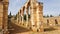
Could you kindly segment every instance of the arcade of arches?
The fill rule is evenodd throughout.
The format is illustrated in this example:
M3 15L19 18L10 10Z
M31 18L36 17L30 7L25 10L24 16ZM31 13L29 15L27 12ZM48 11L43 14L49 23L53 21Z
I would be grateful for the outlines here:
M44 31L44 26L43 28L44 25L42 24L47 23L45 24L49 25L53 24L51 25L60 24L59 21L60 23L60 17L53 17L47 18L43 18L43 3L39 2L36 1L38 0L28 0L25 4L19 11L17 15L17 23L21 25L25 24L23 25L28 28L33 30L34 31L38 31L36 30L40 31ZM7 15L8 17L8 4L9 4L8 0L0 0L0 29L3 29L4 34L9 34L5 32L8 32L7 26L8 24L7 23L8 19ZM24 11L26 11L26 23L24 23L24 18L23 20L24 16L23 18L24 14ZM30 9L30 19L28 19L28 16L29 12L28 14L29 11ZM29 26L28 27L28 25L29 25Z

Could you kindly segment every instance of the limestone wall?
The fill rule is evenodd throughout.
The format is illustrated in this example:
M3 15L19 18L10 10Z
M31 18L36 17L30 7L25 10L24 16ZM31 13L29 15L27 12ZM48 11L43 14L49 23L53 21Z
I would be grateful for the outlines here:
M60 24L60 16L56 16L58 17L53 17L45 18L44 17L43 22L50 25L52 24L53 25Z
M2 30L2 26L3 18L3 5L1 1L0 4L0 27Z
M7 34L7 30L8 32L7 28L8 24L7 26L8 18L8 0L0 0L0 27L4 33L2 34Z

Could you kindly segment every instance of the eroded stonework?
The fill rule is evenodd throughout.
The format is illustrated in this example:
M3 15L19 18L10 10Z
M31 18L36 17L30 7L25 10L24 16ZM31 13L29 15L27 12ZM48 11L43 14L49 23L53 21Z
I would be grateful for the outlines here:
M19 18L18 17L22 17L22 22L21 21L21 19L19 23L21 23L22 23L23 26L24 22L23 24L24 20L23 18L25 17L23 17L24 15L24 11L26 11L26 20L27 18L25 25L25 26L30 28L34 31L40 30L43 31L43 3L39 2L36 1L38 0L28 0L25 5L21 8L19 12L17 13L20 13L16 15L18 15L17 19L18 22ZM31 17L29 21L28 17L29 11L30 9L30 17ZM41 24L42 27L40 27ZM29 22L30 20L30 24ZM29 23L29 27L28 25ZM34 28L35 28L35 29L34 30Z
M8 31L7 28L8 24L7 26L8 18L8 0L0 0L0 29L1 27L2 31L5 31L2 33L7 34L8 34L7 31Z
M26 26L28 28L32 29L34 31L44 31L44 27L45 25L50 26L57 25L55 24L60 24L59 21L60 23L60 17L54 17L44 18L43 15L43 3L39 2L36 1L38 0L28 0L25 4L19 11L17 15L18 15L17 18L17 22L18 20L20 24ZM24 21L24 16L23 18L25 10L26 12L26 19L27 19L25 23ZM28 19L28 13L30 9L30 19Z

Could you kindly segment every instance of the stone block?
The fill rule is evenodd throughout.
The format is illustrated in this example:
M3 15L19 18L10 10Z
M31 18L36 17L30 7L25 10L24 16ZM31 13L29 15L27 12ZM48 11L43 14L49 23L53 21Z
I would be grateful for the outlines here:
M3 6L4 5L0 4L0 12L3 12Z
M4 19L0 17L0 26L2 26L3 20Z
M4 0L4 2L9 2L9 0Z
M0 12L0 17L3 17L3 12Z
M0 31L2 28L2 24L0 27Z
M44 30L43 26L42 24L39 30L41 32L45 31Z
M32 27L32 30L35 32L37 32L37 28L36 27Z
M0 4L0 9L4 7L2 6L4 5Z

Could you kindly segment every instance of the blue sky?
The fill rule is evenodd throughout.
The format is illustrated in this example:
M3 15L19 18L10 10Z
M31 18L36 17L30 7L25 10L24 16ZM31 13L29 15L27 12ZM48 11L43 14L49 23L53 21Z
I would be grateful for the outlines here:
M38 2L43 2L43 15L48 15L46 14L50 15L53 14L51 15L55 15L55 16L60 14L60 0L38 0ZM25 4L27 0L9 0L9 7L8 12L9 10L8 15L10 12L11 10L12 15L15 15L21 7Z

